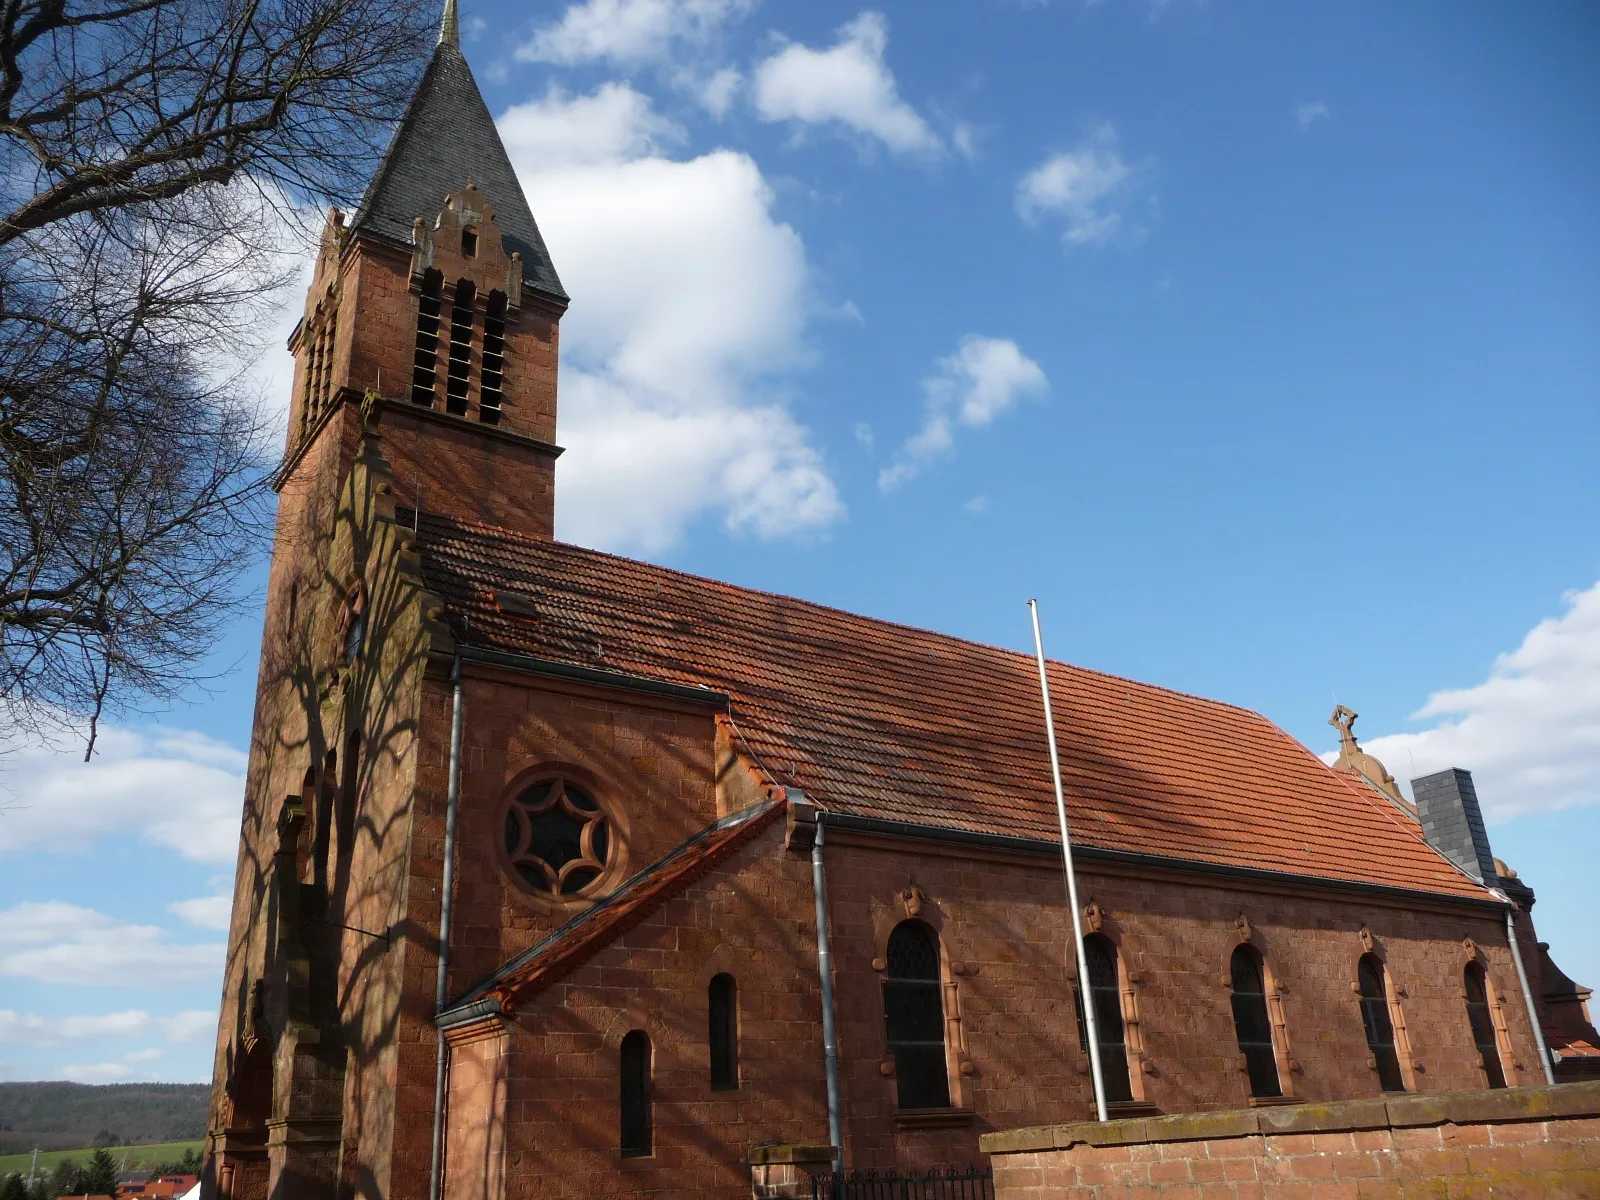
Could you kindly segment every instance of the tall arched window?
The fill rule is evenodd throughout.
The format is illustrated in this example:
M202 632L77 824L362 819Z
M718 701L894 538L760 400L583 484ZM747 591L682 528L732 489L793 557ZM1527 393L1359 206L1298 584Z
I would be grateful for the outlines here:
M442 296L442 275L438 270L430 269L424 273L419 298L411 400L418 405L430 406L434 403Z
M316 886L319 903L325 900L329 883L329 862L334 826L335 781L337 777L337 756L335 751L329 750L326 756L321 777L317 784L312 848L313 860L312 883Z
M1478 962L1469 962L1465 968L1464 981L1467 1009L1474 1040L1490 1088L1505 1088L1506 1081L1501 1061L1484 969Z
M1376 956L1370 953L1362 956L1357 967L1361 1010L1369 1050L1373 1057L1383 1091L1404 1091L1405 1087L1399 1064L1383 966Z
M1231 961L1232 1009L1238 1046L1244 1059L1253 1097L1280 1097L1282 1092L1275 1054L1261 962L1256 951L1244 944L1234 950Z
M651 1045L648 1035L643 1030L633 1030L623 1037L620 1048L620 1150L624 1157L649 1156L652 1152L651 1091Z
M739 1087L738 1068L738 1019L736 982L731 974L719 973L711 980L708 991L709 1036L710 1054L710 1081L713 1090L735 1090Z
M939 946L933 931L920 921L906 920L895 927L888 940L883 998L888 1047L895 1060L899 1108L906 1109L947 1107L950 1103L946 1057Z
M1103 1081L1108 1103L1133 1101L1126 1046L1117 951L1114 944L1102 934L1089 934L1084 939L1085 956L1088 964L1090 991L1095 1013ZM1074 988L1074 998L1078 1020L1080 1049L1088 1055L1088 1036L1081 992Z

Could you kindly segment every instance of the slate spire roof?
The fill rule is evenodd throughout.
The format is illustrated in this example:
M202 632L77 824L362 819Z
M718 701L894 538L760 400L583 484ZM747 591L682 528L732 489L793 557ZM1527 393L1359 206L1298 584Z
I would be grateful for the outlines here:
M360 205L353 225L356 231L401 246L410 247L413 221L420 216L431 223L446 195L471 183L493 204L507 253L522 254L525 287L564 304L568 300L488 109L458 44L455 0L447 0L439 43Z

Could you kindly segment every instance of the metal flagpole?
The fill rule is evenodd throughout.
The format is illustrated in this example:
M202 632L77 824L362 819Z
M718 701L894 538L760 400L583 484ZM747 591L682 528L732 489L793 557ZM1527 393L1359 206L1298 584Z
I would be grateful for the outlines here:
M1078 984L1086 1028L1097 1118L1101 1123L1108 1119L1093 992L1089 975L1068 827L1042 638L1036 599L1029 599L1028 604L1032 620L1052 775L1059 820L1064 868L1075 943Z

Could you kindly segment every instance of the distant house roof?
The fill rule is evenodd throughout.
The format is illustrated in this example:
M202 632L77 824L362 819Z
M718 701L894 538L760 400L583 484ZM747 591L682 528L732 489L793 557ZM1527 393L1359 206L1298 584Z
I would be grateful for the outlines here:
M436 49L360 205L352 228L402 246L411 245L413 222L418 216L431 223L443 205L444 196L471 183L493 204L507 254L521 252L525 285L563 303L568 300L503 144L465 58L456 46L444 40Z
M487 526L423 515L418 526L425 579L448 602L461 644L725 692L747 749L782 785L798 787L827 811L958 830L1058 840L1035 663L1029 656ZM1102 848L1483 899L1489 893L1424 843L1420 825L1370 789L1348 781L1263 717L1242 708L1055 662L1051 682L1073 841Z

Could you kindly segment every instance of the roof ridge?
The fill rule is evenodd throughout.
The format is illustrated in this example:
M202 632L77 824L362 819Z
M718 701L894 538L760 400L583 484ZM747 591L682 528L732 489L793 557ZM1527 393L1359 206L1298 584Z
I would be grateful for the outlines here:
M717 587L731 592L795 604L820 613L834 614L885 628L903 630L947 642L997 652L1031 664L1035 656L1011 648L888 619L854 612L837 606L784 593L737 584L635 558L470 519L423 512L418 520L422 524L434 521L536 547L593 556ZM1095 668L1047 657L1047 662L1068 671L1114 681L1169 696L1241 713L1282 734L1281 730L1263 714L1245 706Z

